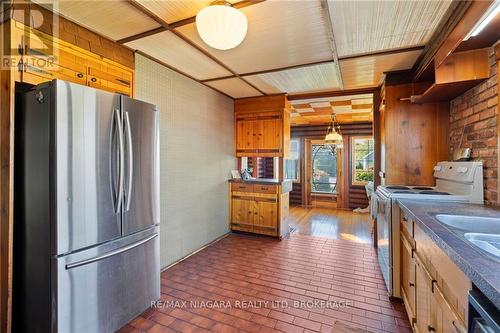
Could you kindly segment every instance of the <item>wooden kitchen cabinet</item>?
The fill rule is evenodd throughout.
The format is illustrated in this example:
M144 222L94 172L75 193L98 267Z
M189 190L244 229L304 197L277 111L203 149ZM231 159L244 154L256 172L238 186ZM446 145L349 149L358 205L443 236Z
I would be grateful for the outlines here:
M56 79L67 81L133 97L133 70L103 57L51 36L27 27L15 21L15 29L21 34L29 34L29 36L24 36L23 40L29 39L29 45L21 40L22 55L24 64L21 73L21 81L32 84L37 84Z
M411 323L414 323L416 319L416 298L415 300L416 292L416 265L415 260L413 256L413 249L406 237L402 232L401 235L401 242L400 246L401 252L401 294Z
M471 282L465 275L451 260L424 232L415 222L405 218L404 212L400 211L401 219L400 223L401 267L401 292L404 304L415 332L456 333L466 333L466 327L467 295L472 286Z
M279 237L285 236L288 232L288 225L285 226L288 213L288 193L281 193L281 185L273 185L251 184L239 182L234 182L230 184L230 229L236 231L242 231Z
M251 98L247 98L235 101L235 135L236 157L287 157L289 153L290 127L290 118L289 103L284 95L271 96Z

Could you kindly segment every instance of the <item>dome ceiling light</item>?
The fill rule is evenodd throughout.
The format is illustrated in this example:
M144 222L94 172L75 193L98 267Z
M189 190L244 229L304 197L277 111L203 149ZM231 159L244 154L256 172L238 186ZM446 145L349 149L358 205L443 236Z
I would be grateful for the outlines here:
M246 17L242 12L235 8L227 1L215 1L209 6L201 10L196 17L196 26L198 33L203 41L210 46L216 49L223 50L231 49L237 46L242 42L246 35L248 26L248 22Z

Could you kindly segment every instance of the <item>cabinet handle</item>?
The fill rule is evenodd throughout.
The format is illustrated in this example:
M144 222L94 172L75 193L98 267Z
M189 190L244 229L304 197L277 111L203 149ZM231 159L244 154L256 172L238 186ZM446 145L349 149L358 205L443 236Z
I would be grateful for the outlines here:
M410 282L409 285L410 287L414 287L415 285L415 284Z
M401 219L405 222L407 222L408 221L406 217L404 217Z
M248 210L248 214L251 214L253 212L249 211Z
M95 82L98 80L94 77L92 77L91 80L91 82Z
M261 187L261 190L267 190L267 188L265 187Z
M257 215L259 213L256 212L253 214Z
M79 78L83 78L85 76L81 73L77 73L77 77Z
M428 324L428 328L427 326L429 332L435 332L435 328L429 325Z

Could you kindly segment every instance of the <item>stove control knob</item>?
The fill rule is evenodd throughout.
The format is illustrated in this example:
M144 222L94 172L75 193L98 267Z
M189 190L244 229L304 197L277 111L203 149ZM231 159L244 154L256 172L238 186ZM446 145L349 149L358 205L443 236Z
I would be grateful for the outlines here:
M468 168L466 167L459 167L457 170L458 173L466 173L468 170Z
M435 166L433 170L436 171L441 171L442 167L441 169L441 166Z

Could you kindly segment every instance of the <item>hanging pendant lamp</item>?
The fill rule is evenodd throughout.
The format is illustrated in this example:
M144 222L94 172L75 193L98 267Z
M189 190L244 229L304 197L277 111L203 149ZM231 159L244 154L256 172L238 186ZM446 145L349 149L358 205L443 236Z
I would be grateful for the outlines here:
M337 148L343 148L343 140L342 136L340 132L340 125L337 124L337 131L336 128L336 117L334 113L332 113L331 122L327 130L327 132L324 140L328 143L332 143L336 145Z
M209 6L201 10L196 16L196 26L198 33L203 41L210 46L216 49L223 50L231 49L237 46L242 42L246 35L248 26L248 22L246 17L242 12L235 8L227 1L215 1Z

